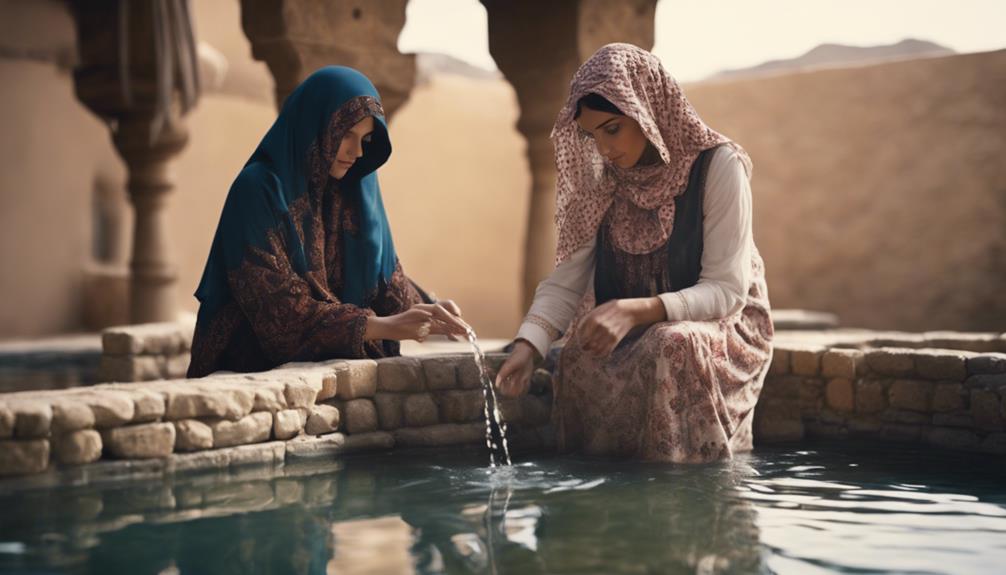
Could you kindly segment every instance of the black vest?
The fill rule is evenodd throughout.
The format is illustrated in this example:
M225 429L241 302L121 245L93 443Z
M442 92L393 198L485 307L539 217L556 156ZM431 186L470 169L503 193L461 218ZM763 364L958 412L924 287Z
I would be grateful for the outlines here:
M708 166L715 151L715 147L702 152L693 163L686 190L675 198L675 214L672 232L666 243L649 254L635 255L622 252L612 244L607 217L598 230L594 282L596 305L615 299L656 296L661 293L678 291L695 285L700 277L703 246L703 197ZM626 266L636 265L653 273L645 271L649 285L643 285L638 281L630 281L626 274Z

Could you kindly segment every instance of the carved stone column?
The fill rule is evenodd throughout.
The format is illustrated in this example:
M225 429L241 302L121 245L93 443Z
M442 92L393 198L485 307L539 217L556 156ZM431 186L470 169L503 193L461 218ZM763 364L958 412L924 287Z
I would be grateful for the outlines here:
M164 207L172 188L170 161L185 145L188 136L180 116L195 103L198 93L198 80L196 76L194 40L186 0L81 0L72 4L78 31L79 64L74 74L77 98L110 124L114 145L128 167L128 193L135 212L130 270L130 322L139 323L175 320L177 312L176 289L177 272L171 260L165 220Z
M241 0L243 28L251 43L253 58L266 62L274 78L277 108L281 107L286 96L313 71L327 65L344 65L358 69L370 78L381 94L383 106L389 118L408 98L415 81L415 56L398 53L397 45L398 37L405 23L406 0L374 0L366 2L342 0Z
M629 42L650 50L654 40L653 24L656 0L632 0L621 2L598 0L557 0L546 2L531 0L480 0L488 11L490 51L501 71L515 89L521 110L517 126L528 142L528 158L533 181L529 205L527 235L524 240L523 302L525 309L530 305L536 285L553 270L556 239L554 221L556 176L553 147L549 137L556 116L568 97L569 84L578 66L598 48L610 42Z

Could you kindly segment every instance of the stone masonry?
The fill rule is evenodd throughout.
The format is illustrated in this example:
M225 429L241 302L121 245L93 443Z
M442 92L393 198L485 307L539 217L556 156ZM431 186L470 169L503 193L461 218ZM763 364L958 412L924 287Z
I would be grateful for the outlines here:
M483 398L478 371L471 354L442 354L374 360L336 360L319 363L288 364L267 372L243 374L221 372L202 379L169 379L112 383L62 390L0 394L0 476L30 476L33 482L83 481L117 474L141 475L258 464L281 465L284 461L336 455L354 451L419 446L481 445L484 440ZM943 448L1006 453L1006 334L881 334L860 331L849 337L814 337L828 332L779 332L769 373L755 413L755 442L797 441L810 437L861 437L890 442L920 442ZM500 402L516 450L550 446L551 375L545 370L536 371L529 396ZM157 357L155 350L177 354L183 344L165 343L163 330L141 326L117 329L105 339L107 354ZM490 372L495 373L506 356L500 353L487 355Z

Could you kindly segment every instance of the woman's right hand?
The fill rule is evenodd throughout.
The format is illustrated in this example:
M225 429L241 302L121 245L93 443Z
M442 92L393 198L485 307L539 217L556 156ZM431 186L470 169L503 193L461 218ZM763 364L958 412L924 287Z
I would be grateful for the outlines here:
M496 388L506 397L517 397L526 393L530 386L530 382L534 369L535 360L537 352L530 343L522 340L517 340L511 353L498 372L496 380Z

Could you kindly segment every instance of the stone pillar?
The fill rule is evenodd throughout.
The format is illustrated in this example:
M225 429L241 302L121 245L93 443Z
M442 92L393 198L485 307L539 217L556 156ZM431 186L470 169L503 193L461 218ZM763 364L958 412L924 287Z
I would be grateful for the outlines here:
M375 0L368 2L341 0L241 0L242 26L251 43L253 57L266 63L274 77L277 108L281 107L286 96L313 71L327 65L344 65L358 69L369 77L380 93L383 106L389 118L407 100L415 81L415 56L398 53L397 45L398 37L405 23L406 0Z
M554 220L556 175L553 148L549 137L556 116L568 97L569 83L578 66L598 48L610 42L629 42L650 50L654 40L654 17L656 0L632 0L621 2L601 0L558 0L547 2L532 0L480 0L488 12L490 51L498 67L516 91L521 113L517 126L528 142L528 157L532 178L532 186L524 245L523 301L525 310L530 305L536 285L553 270L556 239Z
M186 2L181 0L80 0L72 4L78 32L79 64L74 73L77 97L92 111L109 123L114 144L128 167L128 193L135 212L130 270L130 323L142 323L175 320L177 315L176 286L177 273L169 257L169 240L164 219L164 206L173 186L170 176L170 161L185 145L188 136L180 116L195 103L198 93L194 40Z

